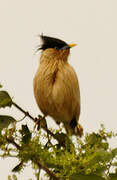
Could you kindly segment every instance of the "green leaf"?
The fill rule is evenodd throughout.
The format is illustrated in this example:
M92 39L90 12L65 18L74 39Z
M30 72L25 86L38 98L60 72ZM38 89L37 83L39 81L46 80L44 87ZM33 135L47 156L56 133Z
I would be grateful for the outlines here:
M100 162L107 162L111 160L112 158L112 153L102 150L97 150L99 151L95 152L95 155L91 162L93 164Z
M22 125L22 127L21 131L20 131L22 135L26 135L26 134L30 133L29 129L27 125Z
M0 115L0 130L4 129L2 128L7 128L8 127L10 123L16 122L16 121L13 117L5 115Z
M100 176L94 175L89 174L91 175L76 174L73 174L72 177L71 175L69 180L106 180Z
M103 175L101 174L104 174L107 169L107 166L105 165L101 167L102 166L98 165L98 168L95 172L96 175L101 176Z
M0 83L0 88L2 88L2 85Z
M66 134L57 132L54 136L55 136L55 137L59 142L60 144L65 146L65 142L67 138L68 138Z
M29 130L28 126L26 125L22 125L22 130L21 128L20 132L22 135L22 141L24 144L28 144L31 138L32 134Z
M21 162L11 170L13 171L11 172L18 172L22 169L23 163Z
M110 174L110 176L111 180L117 180L117 174Z
M107 150L109 146L109 144L105 142L106 143L102 143L101 145L104 150Z
M59 144L58 148L60 148L62 146L66 147L68 150L69 151L71 149L75 148L74 147L74 143L73 145L71 138L70 140L69 136L63 133L60 133L58 132L54 135L55 137L59 142L58 146ZM72 148L72 147L73 147L74 148Z
M11 107L12 104L12 100L8 93L5 91L0 91L0 108L3 108L7 106Z
M31 138L31 133L29 134L27 134L23 136L22 141L24 144L28 144Z
M86 138L86 144L93 146L94 145L100 142L101 142L102 139L100 135L96 133L92 132L94 133L89 134Z
M115 149L111 149L113 150L111 151L114 158L117 154L117 148L113 148Z

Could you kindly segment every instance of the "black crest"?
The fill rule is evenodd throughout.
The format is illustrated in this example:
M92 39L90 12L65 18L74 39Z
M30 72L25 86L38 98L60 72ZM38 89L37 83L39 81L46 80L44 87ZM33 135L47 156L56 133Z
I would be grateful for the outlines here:
M68 44L65 42L59 39L51 37L41 35L40 37L42 41L42 45L41 46L38 50L42 49L43 50L50 48L54 48L60 50L58 49L62 49L69 48Z

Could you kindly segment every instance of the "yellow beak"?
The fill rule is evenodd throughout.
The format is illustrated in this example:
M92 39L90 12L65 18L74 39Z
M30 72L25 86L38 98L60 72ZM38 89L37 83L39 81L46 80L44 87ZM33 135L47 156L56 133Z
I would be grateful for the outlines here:
M77 45L78 44L69 44L67 45L71 48Z

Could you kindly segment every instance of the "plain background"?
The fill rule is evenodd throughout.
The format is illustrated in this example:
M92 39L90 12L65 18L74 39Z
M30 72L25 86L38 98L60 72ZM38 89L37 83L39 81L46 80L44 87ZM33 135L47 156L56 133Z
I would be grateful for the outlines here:
M117 43L117 0L45 0L3 0L5 1L0 0L0 81L3 85L4 89L8 90L10 94L18 104L35 116L40 113L34 99L33 92L33 78L39 63L39 58L40 54L35 54L35 51L40 42L38 35L42 33L45 35L57 37L69 43L76 43L79 45L71 49L71 54L69 58L69 62L74 68L77 73L79 79L81 94L81 111L80 122L84 128L84 132L88 132L97 131L99 128L101 123L104 123L107 129L116 132L117 122ZM19 162L14 159L1 159L0 162L0 179L7 180L8 174L11 174L11 169ZM29 166L21 173L18 176L20 180L26 180L31 177L34 179L33 174L30 168L30 162ZM13 110L7 109L0 109L0 114L6 113L20 119L23 115L13 108ZM54 128L54 124L49 118L48 123L49 127L51 123ZM113 141L112 146L116 146L117 145L116 141ZM29 120L27 119L26 123L30 124Z

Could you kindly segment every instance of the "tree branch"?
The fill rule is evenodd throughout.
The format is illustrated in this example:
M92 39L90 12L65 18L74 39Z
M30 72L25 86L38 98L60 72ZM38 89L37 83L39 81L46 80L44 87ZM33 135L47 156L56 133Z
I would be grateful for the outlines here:
M34 118L29 114L30 113L24 110L18 105L14 102L12 100L12 104L23 113L26 115L24 116L27 116L34 121L35 121L35 118Z
M36 161L32 159L33 162L38 165L38 167L43 169L47 174L55 180L62 180L56 176L53 172L48 169L48 167L47 167L40 162L41 161L36 162Z
M55 180L62 180L56 176L52 171L50 171L48 167L44 165L39 161L36 161L32 158L31 160L36 164L37 164L39 168L43 169L47 174ZM18 145L13 139L9 138L7 138L7 142L12 144L13 145L19 150L23 149L21 147L21 146Z
M18 145L13 139L14 138L10 139L12 138L6 138L7 142L10 143L15 146L18 150L21 150L21 146Z
M28 117L32 120L33 120L34 123L36 119L37 118L32 117L29 113L29 112L26 111L14 102L12 100L12 104L19 110L23 113L24 113L24 115ZM56 137L55 134L54 134L46 127L42 125L42 127L47 133L48 134L50 135L55 139L61 144L61 146L65 147L65 144L63 142L61 143L59 138Z

